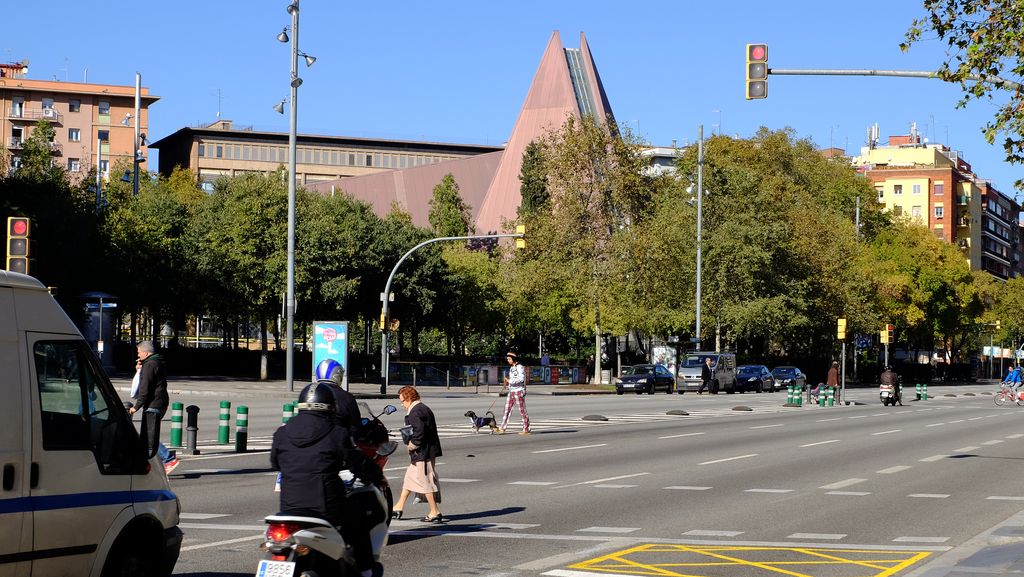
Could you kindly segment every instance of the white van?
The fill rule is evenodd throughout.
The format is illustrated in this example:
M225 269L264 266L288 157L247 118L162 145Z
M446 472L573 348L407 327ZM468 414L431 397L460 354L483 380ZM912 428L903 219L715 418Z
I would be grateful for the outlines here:
M170 575L177 560L183 536L177 525L181 508L152 447L146 447L88 344L44 286L32 277L0 270L0 428L0 577L47 577L144 575L155 577Z
M708 352L694 352L683 355L679 364L676 385L677 393L682 394L686 391L698 391L702 382L701 378L703 366L707 358L712 359L712 380L709 393L716 394L722 391L731 394L737 390L735 354L727 352Z

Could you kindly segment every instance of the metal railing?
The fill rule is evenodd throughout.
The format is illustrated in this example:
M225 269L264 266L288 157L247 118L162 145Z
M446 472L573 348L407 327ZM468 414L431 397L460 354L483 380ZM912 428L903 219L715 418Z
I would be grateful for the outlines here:
M51 108L29 109L22 107L13 107L8 109L8 117L27 120L39 120L43 119L51 121L56 124L62 124L62 114L55 109Z

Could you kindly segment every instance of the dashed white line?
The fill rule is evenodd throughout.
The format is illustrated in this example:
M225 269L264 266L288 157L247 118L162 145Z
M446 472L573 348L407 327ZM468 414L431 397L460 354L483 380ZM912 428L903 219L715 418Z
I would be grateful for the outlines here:
M943 543L949 540L949 537L929 537L907 536L903 536L893 539L893 542L908 542L931 543Z
M507 483L507 484L512 485L537 486L545 486L557 484L557 482L552 482L530 481L516 481Z
M765 489L756 488L752 489L748 489L744 492L757 493L789 493L794 491L791 489Z
M648 471L639 473L624 475L608 478L580 482L567 485L562 485L556 488L562 488L573 487L583 485L594 485L627 478L648 475Z
M229 514L196 513L191 513L183 512L178 516L182 519L195 520L206 520L221 517L229 516Z
M947 494L936 494L920 493L915 494L911 494L907 497L920 498L947 498L951 495Z
M958 419L960 420L955 420L948 422L951 424L960 423L965 421L962 419Z
M479 479L471 479L451 478L447 478L447 476L444 480L451 483L466 483L479 482Z
M926 425L926 429L927 427L931 427L942 426L946 424L947 423L941 422L939 423L935 423Z
M767 425L755 426L749 428L751 429L760 429L778 427L785 426L782 424L773 424L771 425Z
M996 500L1017 501L1024 501L1024 496L990 496L985 498L988 500Z
M840 417L833 417L835 418L820 419L815 421L818 422L826 422L839 420L842 418Z
M704 435L704 432L693 432L695 433L690 433L671 435L666 436L658 437L658 439L669 439L685 437Z
M889 413L878 413L877 414L873 414L870 416L885 416Z
M595 526L576 530L576 532L587 532L606 533L623 534L637 531L641 528L625 527L609 527Z
M704 491L713 488L709 486L668 486L663 489L672 490L677 490L700 491Z
M954 449L953 452L961 453L962 452L968 452L976 450L980 448L979 446L966 446L956 449Z
M986 418L983 416L979 416L977 417L969 418L968 421L980 420L981 419Z
M532 451L533 454L537 454L558 452L574 450L586 449L607 446L606 442L601 444L588 445L582 446L568 447L553 449L544 450Z
M863 482L867 481L867 479L861 478L851 478L845 480L822 486L818 487L821 489L831 490L835 489L839 489Z
M838 442L840 441L836 439L837 440L831 440L823 441L801 445L800 448L804 448L822 445Z
M858 419L867 418L870 416L868 415L856 415L858 416L853 416L847 417L850 419Z
M705 465L714 464L731 461L754 457L758 456L758 454L746 454L748 455L743 455L732 457L715 460L698 463L698 465Z
M733 537L741 535L744 532L740 531L707 530L701 530L692 530L682 533L682 535L691 536L727 537Z
M619 489L626 488L632 488L637 487L637 485L623 484L598 484L593 486L596 488Z
M873 433L870 435L875 436L882 435L901 432L903 430L887 430L889 431L884 431Z
M991 440L981 443L982 445L987 446L999 444L1003 443L1004 441L1000 439L996 439L998 440Z
M871 492L847 491L829 491L825 494L831 495L844 496L866 496L871 494Z
M1017 439L1023 437L1024 437L1024 434L1011 434L1013 435L1009 435L1005 438L1010 439Z
M839 540L845 538L847 534L830 534L808 533L795 533L787 536L787 539L806 539L829 540Z
M226 545L240 543L257 539L264 539L266 538L265 534L261 532L260 534L247 537L240 538L216 542L181 547L181 551L185 552L195 550L214 547L219 547Z
M950 455L940 454L928 457L918 460L921 462L933 462L941 460L950 457Z
M911 468L910 466L905 466L899 465L901 466L895 466L880 470L876 471L876 473L881 474L891 474L901 472L907 470Z

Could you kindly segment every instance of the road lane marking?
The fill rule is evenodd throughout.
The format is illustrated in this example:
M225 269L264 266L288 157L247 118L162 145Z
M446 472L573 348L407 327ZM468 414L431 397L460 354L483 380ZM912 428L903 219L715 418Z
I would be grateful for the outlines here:
M744 492L759 493L789 493L794 491L791 489L763 489L756 488L752 489L748 489Z
M787 539L810 539L833 540L837 540L845 538L847 534L830 534L808 533L795 533L787 536Z
M221 524L191 523L179 523L179 527L183 529L208 530L250 531L256 531L265 532L267 527L265 524L259 525L243 525Z
M748 458L755 457L759 454L746 454L748 455L743 455L732 457L715 460L698 463L698 465L705 465L714 464L731 461Z
M694 433L690 433L671 435L666 436L658 437L658 439L668 439L685 437L694 436L704 435L704 432L696 432Z
M1023 437L1024 437L1024 434L1011 434L1013 435L1009 435L1005 438L1010 439L1017 439Z
M825 494L831 495L844 496L866 496L871 494L871 492L847 491L829 491Z
M708 530L704 530L696 529L697 530L692 530L682 533L682 535L689 536L698 536L721 537L734 537L743 534L743 531Z
M663 489L672 490L681 490L702 491L711 489L713 487L707 486L668 486Z
M755 426L749 428L751 429L760 429L778 427L785 426L782 424L773 424L771 425L767 425Z
M557 484L557 482L551 482L529 481L517 481L513 482L506 483L512 485L539 486L545 486Z
M598 444L581 446L569 447L553 449L544 450L532 451L533 454L537 454L557 452L585 449L607 446L606 442L601 444Z
M921 462L933 462L944 459L950 457L950 455L940 454L928 457L918 460Z
M948 422L951 424L960 423L965 421L962 419L958 419L960 420L955 420Z
M920 498L947 498L951 495L947 494L936 494L920 493L915 494L911 494L907 497Z
M884 431L873 433L872 432L872 436L875 436L888 434L901 432L903 430L887 430L889 431Z
M926 429L927 427L931 427L942 426L946 424L947 423L941 422L939 423L935 423L926 425Z
M842 418L840 417L833 417L835 418L821 419L815 421L817 422L826 422L839 420Z
M228 514L197 513L182 512L179 516L181 519L198 520L206 520L221 517L225 517L230 515Z
M226 545L240 543L257 539L265 539L266 537L265 533L259 533L261 534L246 537L210 543L206 543L197 545L183 546L179 549L183 552L214 547L220 547Z
M867 418L870 416L868 415L860 415L856 416L851 416L846 418L853 419L858 419Z
M998 440L991 440L981 443L982 445L987 446L999 444L1003 443L1004 441L1000 439L996 439Z
M979 416L977 417L969 418L968 421L980 420L981 419L986 418L983 416Z
M943 543L949 540L949 537L927 537L907 536L903 536L893 539L893 542L910 542L933 543Z
M985 498L988 500L997 500L1018 501L1024 501L1024 496L990 496Z
M457 483L466 483L479 482L479 479L471 479L451 478L447 478L446 476L445 480L446 482Z
M648 475L648 472L643 472L632 474L619 476L594 480L580 482L567 485L563 485L554 488L564 488L585 485L595 485L612 481L640 476Z
M611 489L632 488L637 487L637 485L623 484L599 484L597 485L592 485L596 488L607 488Z
M891 474L901 472L912 468L909 466L905 466L899 465L901 466L895 466L880 470L876 471L876 473L881 474Z
M595 526L576 530L576 532L588 532L605 533L622 534L634 532L640 530L640 528L626 527L607 527Z
M818 487L821 489L831 490L844 488L853 485L867 481L867 479L861 478L852 478L822 486Z
M800 448L804 448L822 445L838 442L840 441L838 440L826 440L828 441L824 441L806 444L805 445L801 445Z
M957 453L974 451L980 448L979 446L967 446L956 449L952 451Z
M873 414L870 416L885 416L889 413L878 413L877 414Z

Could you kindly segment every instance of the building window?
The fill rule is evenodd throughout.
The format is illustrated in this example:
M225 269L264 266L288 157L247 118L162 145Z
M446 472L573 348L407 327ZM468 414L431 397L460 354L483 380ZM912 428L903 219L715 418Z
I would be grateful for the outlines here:
M940 219L944 217L944 207L942 206L935 206L934 209L934 216L936 219Z
M80 129L76 128L68 128L68 140L71 142L80 142L81 138Z
M69 172L76 173L80 172L81 168L80 164L80 160L77 158L68 158L67 163L67 169Z
M893 207L893 214L898 217L903 215L903 207L899 205L897 205Z
M940 239L944 239L944 229L940 228L934 228L933 231L935 236Z
M81 105L81 101L78 99L69 99L69 112L79 112Z
M98 105L98 114L103 115L110 115L110 101L100 101Z
M912 214L911 212L912 217L916 219L921 217L921 206L913 206L912 209Z
M373 165L372 161L374 157L370 154L366 154L365 156L366 166L368 166L368 167Z
M348 156L348 161L349 165L354 166L355 164L355 154L351 153Z
M53 109L54 102L53 98L42 98L41 100L43 110L44 109Z
M938 182L934 184L934 194L937 195L943 195L944 193L944 183Z
M912 194L916 195L921 193L921 185L919 184L915 184L913 185L912 186Z
M223 146L221 145L217 145L216 148L216 153L215 157L218 158L223 158Z
M880 186L879 185L876 189L879 201L883 200L884 194L884 188Z
M109 140L109 131L107 130L99 130L98 133L98 139L105 142Z
M901 195L903 191L903 186L898 184L894 185L893 189L894 191L894 195Z
M199 143L198 146L198 156L200 157L204 157L205 155L205 146L203 143Z
M109 160L100 160L100 171L104 177L109 177Z

